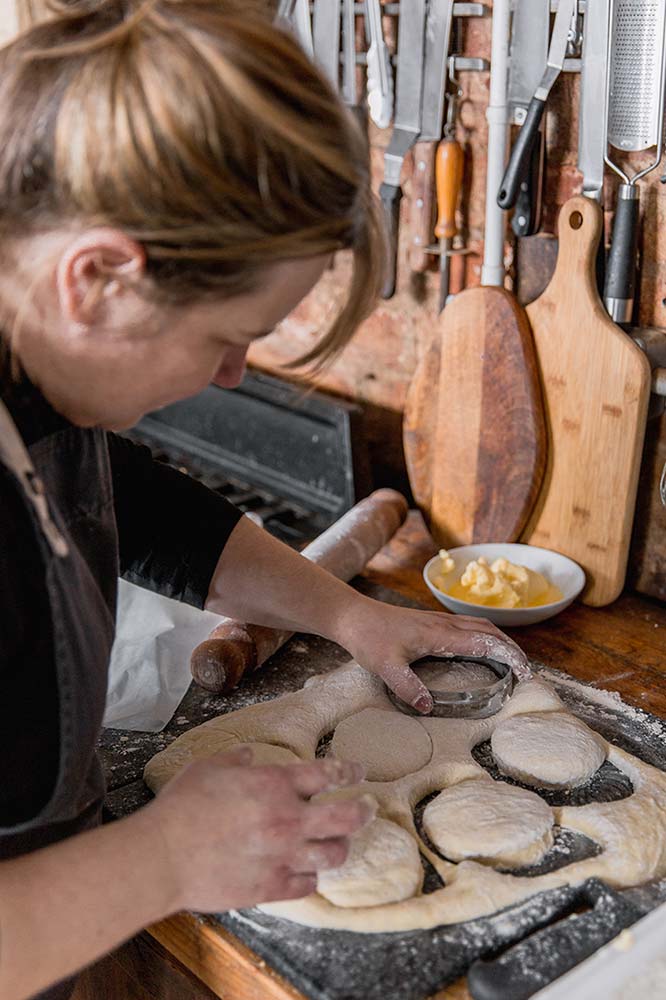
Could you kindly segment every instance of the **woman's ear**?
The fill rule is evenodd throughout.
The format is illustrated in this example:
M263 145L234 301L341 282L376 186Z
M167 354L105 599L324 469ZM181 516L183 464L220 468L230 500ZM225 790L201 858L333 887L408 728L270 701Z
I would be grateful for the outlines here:
M119 230L108 228L97 228L86 231L65 247L58 262L56 279L59 305L62 317L68 324L74 324L80 327L88 327L97 322L104 322L109 313L109 299L121 296L127 291L129 282L135 283L145 275L146 261L144 247Z

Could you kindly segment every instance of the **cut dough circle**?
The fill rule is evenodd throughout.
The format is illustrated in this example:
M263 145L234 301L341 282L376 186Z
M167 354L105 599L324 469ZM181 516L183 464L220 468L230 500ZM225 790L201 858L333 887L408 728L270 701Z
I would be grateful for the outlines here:
M423 826L429 839L447 859L457 862L468 859L495 866L516 867L537 863L553 844L554 813L546 802L533 792L497 781L473 778L463 781L443 791L425 807L423 818Z
M520 714L500 724L491 737L491 748L498 767L502 773L526 784L549 789L566 789L585 784L605 761L607 754L607 744L600 736L588 728L581 720L562 712Z
M497 675L488 667L483 664L472 661L462 663L455 661L450 664L440 661L414 668L415 672L423 683L432 691L471 691L486 687L499 680Z
M430 737L418 720L395 711L372 708L367 708L362 711L346 718L336 728L331 744L331 753L340 759L358 761L366 767L366 780L384 782L392 781L422 768L429 763L432 755L432 745Z
M351 838L349 855L343 865L334 869L323 870L318 873L317 888L318 893L338 907L376 906L401 901L415 895L422 888L423 870L417 845L413 837L398 825L388 820L377 818Z

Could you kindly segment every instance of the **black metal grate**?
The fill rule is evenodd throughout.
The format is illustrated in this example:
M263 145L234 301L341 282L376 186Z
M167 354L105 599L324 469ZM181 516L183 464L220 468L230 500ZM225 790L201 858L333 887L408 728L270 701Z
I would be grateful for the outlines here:
M244 511L256 514L270 533L297 548L302 548L369 492L368 464L359 408L318 393L305 394L290 384L266 375L251 374L236 391L210 386L196 397L177 403L145 417L127 436L149 446L156 458L184 471L226 497Z

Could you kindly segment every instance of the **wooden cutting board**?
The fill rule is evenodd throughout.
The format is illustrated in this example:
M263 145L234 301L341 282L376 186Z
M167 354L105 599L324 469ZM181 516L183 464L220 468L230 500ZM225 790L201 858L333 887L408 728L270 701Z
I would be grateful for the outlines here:
M602 227L602 211L595 202L576 196L563 205L559 219L559 251L555 273L545 292L526 309L534 335L543 388L548 432L548 461L542 489L522 540L567 554L583 566L588 579L583 602L596 606L608 604L620 594L624 583L650 391L650 365L645 355L606 314L595 285L595 254Z
M546 435L534 346L526 313L511 294L502 287L472 287L456 296L446 307L415 374L407 397L403 427L404 450L413 493L438 544L445 547L485 541L515 541L520 537L538 495L545 466Z

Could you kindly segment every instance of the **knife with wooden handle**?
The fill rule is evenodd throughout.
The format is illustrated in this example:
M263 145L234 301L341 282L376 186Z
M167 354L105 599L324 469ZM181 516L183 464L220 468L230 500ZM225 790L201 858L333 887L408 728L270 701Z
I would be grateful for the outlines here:
M400 204L402 196L400 177L405 157L417 140L421 131L422 88L427 0L411 0L409 12L405 11L399 18L398 35L398 57L396 83L396 98L394 126L389 144L384 156L384 179L379 192L384 209L388 248L384 285L381 294L384 299L391 298L395 292L396 282Z
M435 231L440 246L440 283L439 312L443 310L447 299L449 288L450 259L449 254L453 239L457 231L456 222L456 211L462 185L464 162L463 149L452 134L444 137L437 148L436 167L436 181L438 216Z
M423 81L421 124L419 139L414 149L414 169L412 181L412 200L410 222L411 233L410 266L414 272L426 271L430 258L424 249L431 243L433 226L436 149L442 135L443 117L452 22L453 0L431 0L427 16Z
M391 538L406 518L408 506L404 497L396 491L389 489L380 489L361 501L303 550L302 555L342 580L348 581L361 572L367 563ZM193 678L199 685L212 692L225 693L236 687L246 672L255 671L288 640L293 633L224 618L204 641L193 650L190 663Z

